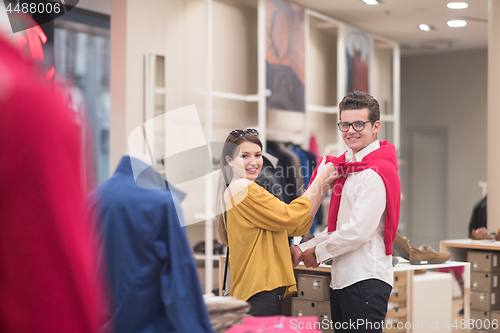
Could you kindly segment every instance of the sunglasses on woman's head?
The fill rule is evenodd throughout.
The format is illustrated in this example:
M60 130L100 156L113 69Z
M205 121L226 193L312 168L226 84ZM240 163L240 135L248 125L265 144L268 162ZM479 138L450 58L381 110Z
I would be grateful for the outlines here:
M245 130L241 130L237 129L230 132L231 135L235 137L238 137L243 136L246 134L255 135L256 137L259 133L257 129L252 128L248 128Z

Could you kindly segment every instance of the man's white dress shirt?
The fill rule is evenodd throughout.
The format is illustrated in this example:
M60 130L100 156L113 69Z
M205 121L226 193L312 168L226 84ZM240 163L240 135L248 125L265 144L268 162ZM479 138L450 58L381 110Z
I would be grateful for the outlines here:
M314 238L298 246L303 251L316 245L316 253L317 261L321 263L332 259L330 288L335 289L342 289L360 281L372 278L380 279L393 287L393 278L392 255L386 255L384 237L386 201L386 192L384 183L379 174L371 169L367 169L360 172L348 174L342 193L338 214L336 230L329 234L328 227ZM351 149L345 153L346 162L361 162L365 156L379 148L381 143L377 140L354 155Z

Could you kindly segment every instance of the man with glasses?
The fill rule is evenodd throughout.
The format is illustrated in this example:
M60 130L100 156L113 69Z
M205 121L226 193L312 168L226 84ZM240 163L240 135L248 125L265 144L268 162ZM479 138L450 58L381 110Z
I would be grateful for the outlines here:
M387 306L393 283L392 248L398 226L401 191L395 147L387 141L377 141L377 134L381 127L379 105L372 96L363 92L350 92L339 104L340 121L338 127L349 150L339 157L327 156L327 161L333 163L338 172L344 175L333 184L327 229L311 240L290 249L294 266L302 259L307 267L316 267L332 258L330 302L333 327L336 333L347 332L382 332Z

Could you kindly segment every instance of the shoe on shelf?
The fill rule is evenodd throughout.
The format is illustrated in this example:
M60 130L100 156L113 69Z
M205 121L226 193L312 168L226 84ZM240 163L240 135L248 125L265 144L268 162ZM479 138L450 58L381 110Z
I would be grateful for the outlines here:
M500 229L498 229L495 235L495 241L500 241Z
M450 257L450 253L445 252L441 253L437 253L430 247L426 245L422 245L420 248L412 247L410 251L410 264L414 265L427 264L440 264L446 262Z
M410 249L411 249L409 241L407 238L402 236L398 233L397 232L395 240L393 244L393 251L396 256L399 256L407 260L409 260L410 254Z
M482 227L471 231L471 239L476 240L494 240L496 236L488 231L485 227Z

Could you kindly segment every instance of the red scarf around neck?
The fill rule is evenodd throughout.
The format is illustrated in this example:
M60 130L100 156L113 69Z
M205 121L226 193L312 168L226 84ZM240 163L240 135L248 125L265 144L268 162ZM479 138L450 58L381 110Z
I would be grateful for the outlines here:
M364 157L362 162L357 162L345 163L345 153L338 157L330 156L326 156L326 163L332 162L337 171L343 176L335 181L332 192L328 218L328 232L335 231L343 186L349 173L359 172L369 168L373 170L379 174L384 182L386 193L386 213L384 239L386 251L386 255L392 255L392 246L395 239L399 222L400 213L401 186L398 171L398 165L395 147L387 141L380 141L380 147ZM317 167L313 173L309 184L311 184L317 173Z

